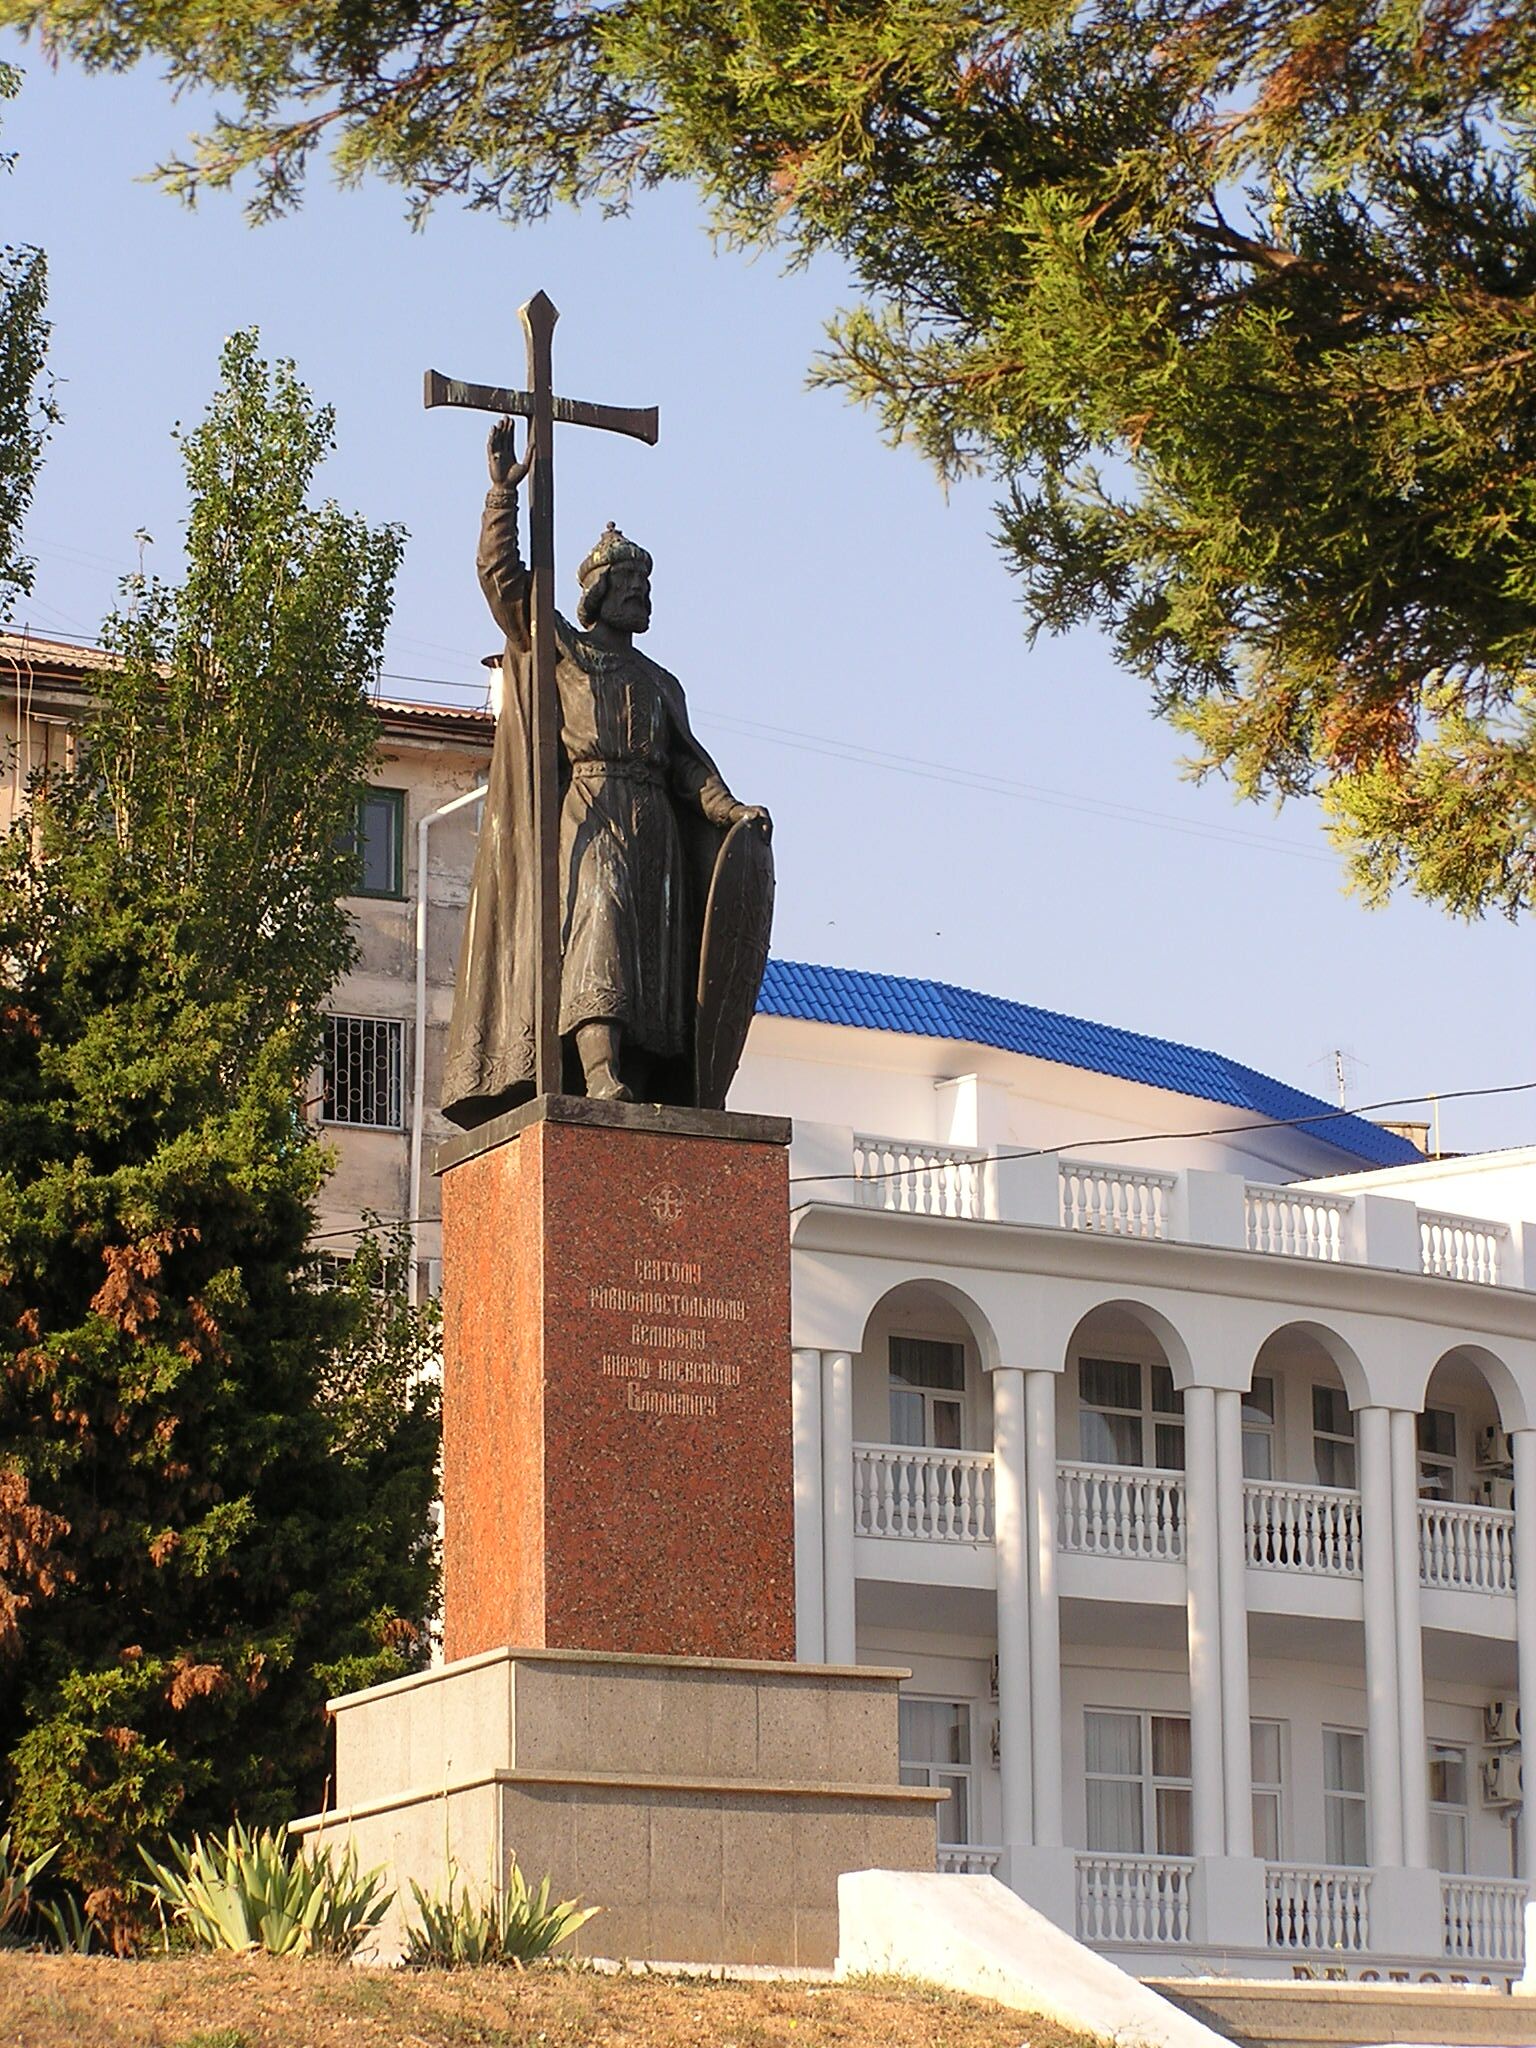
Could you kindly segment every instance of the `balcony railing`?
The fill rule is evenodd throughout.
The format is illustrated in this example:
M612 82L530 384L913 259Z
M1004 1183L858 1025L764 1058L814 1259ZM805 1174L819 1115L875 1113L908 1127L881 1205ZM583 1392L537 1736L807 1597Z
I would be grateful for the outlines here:
M1441 1882L1444 1930L1444 1952L1448 1958L1474 1963L1522 1964L1524 1957L1524 1914L1529 1888L1524 1881L1446 1875Z
M1081 1853L1076 1856L1078 1937L1087 1943L1157 1946L1186 1943L1190 1937L1190 1890L1194 1859L1098 1853Z
M1525 1240L1507 1223L1418 1208L1396 1197L1374 1196L1371 1203L1314 1188L1245 1180L1233 1174L1163 1171L1113 1162L1060 1157L1023 1148L967 1146L806 1125L816 1164L804 1172L805 1200L853 1202L860 1207L926 1217L1007 1222L1147 1241L1177 1240L1329 1263L1366 1263L1401 1271L1413 1263L1426 1274L1487 1286L1536 1286L1536 1246L1528 1276ZM803 1180L792 1172L792 1192Z
M1268 1944L1272 1949L1356 1953L1369 1949L1369 1871L1322 1866L1271 1863L1266 1866L1266 1927Z
M1276 1481L1248 1480L1243 1488L1246 1550L1249 1563L1259 1569L1353 1577L1361 1574L1361 1507L1359 1494L1349 1490Z
M975 1218L984 1215L982 1178L987 1154L976 1149L912 1144L865 1134L854 1134L854 1193L860 1205L890 1211L936 1216Z
M858 1444L854 1448L854 1525L855 1535L971 1544L990 1543L994 1538L992 1457L989 1453Z
M1419 1505L1420 1576L1423 1586L1507 1595L1514 1590L1514 1511L1453 1503L1422 1500Z
M1175 1562L1183 1556L1184 1499L1182 1474L1173 1471L1062 1461L1058 1466L1058 1543L1061 1550L1087 1555Z
M1331 1262L1341 1261L1344 1228L1353 1206L1352 1199L1264 1184L1247 1183L1245 1190L1246 1241L1247 1249L1279 1255Z
M1419 1219L1423 1272L1492 1285L1500 1284L1503 1251L1511 1236L1506 1225L1453 1214L1420 1210Z
M1059 1161L1061 1221L1064 1228L1161 1241L1168 1235L1169 1205L1178 1181L1173 1174L1064 1160Z
M971 1875L996 1875L1003 1856L1002 1848L967 1844L951 1844L939 1843L937 1853L937 1868L940 1873Z

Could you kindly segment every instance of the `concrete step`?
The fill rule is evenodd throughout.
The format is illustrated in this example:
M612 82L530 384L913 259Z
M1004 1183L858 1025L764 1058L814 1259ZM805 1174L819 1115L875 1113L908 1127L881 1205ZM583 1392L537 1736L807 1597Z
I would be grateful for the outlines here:
M1244 2048L1363 2048L1363 2044L1442 2044L1442 2048L1536 2048L1536 1999L1512 1996L1501 1989L1447 1985L1291 1983L1276 1980L1148 1979L1165 1998Z

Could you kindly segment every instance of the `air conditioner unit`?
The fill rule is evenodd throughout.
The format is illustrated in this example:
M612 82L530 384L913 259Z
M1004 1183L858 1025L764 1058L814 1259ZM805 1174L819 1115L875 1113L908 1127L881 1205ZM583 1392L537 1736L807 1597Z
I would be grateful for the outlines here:
M1495 1509L1512 1510L1514 1505L1514 1482L1507 1477L1491 1476L1479 1481L1474 1488L1474 1504Z
M1522 1775L1520 1758L1511 1751L1502 1751L1484 1758L1482 1767L1483 1785L1483 1803L1490 1807L1507 1807L1520 1804L1522 1799Z
M1477 1438L1476 1461L1479 1470L1494 1470L1511 1467L1513 1460L1512 1446L1508 1433L1500 1426L1496 1424L1479 1430Z
M1483 1722L1483 1740L1490 1747L1499 1747L1517 1744L1521 1741L1521 1719L1519 1705L1514 1699L1501 1698L1489 1701L1484 1705Z

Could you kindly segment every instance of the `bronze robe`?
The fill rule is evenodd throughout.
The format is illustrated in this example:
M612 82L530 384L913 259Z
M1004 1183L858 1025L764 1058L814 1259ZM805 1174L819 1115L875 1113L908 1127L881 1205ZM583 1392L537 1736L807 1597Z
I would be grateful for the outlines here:
M556 676L562 727L559 746L562 969L560 1015L567 1091L581 1092L581 1070L569 1037L585 1021L611 1021L658 1062L654 1091L660 1100L693 1101L693 1031L701 930L709 877L737 805L714 764L690 733L681 686L669 673L636 649L608 651L558 615ZM487 497L478 561L481 586L505 638L503 693L459 964L443 1094L443 1114L468 1128L526 1099L533 1093L536 937L532 788L532 681L528 575L518 553L516 493L493 487Z

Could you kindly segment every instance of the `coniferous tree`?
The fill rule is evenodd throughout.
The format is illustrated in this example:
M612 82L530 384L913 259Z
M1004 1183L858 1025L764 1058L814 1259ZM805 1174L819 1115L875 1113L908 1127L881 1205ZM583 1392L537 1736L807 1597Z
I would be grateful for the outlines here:
M227 112L167 179L184 194L252 174L257 216L296 204L310 157L329 140L338 174L394 179L420 210L447 195L518 219L568 198L621 206L645 182L690 178L734 238L844 257L866 297L837 327L821 370L949 472L976 465L1000 481L999 533L1035 627L1097 621L1198 751L1250 795L1320 790L1357 883L1378 897L1399 880L1463 913L1536 902L1536 11L1527 0L691 0L404 0L360 9L349 0L226 0L215 24L202 0L0 0L0 15L97 69L159 56L178 85L214 89Z
M105 636L112 654L72 772L48 786L0 850L0 1468L12 1493L0 1558L0 1736L18 1840L62 1844L58 1866L123 1941L132 1933L135 1843L176 1827L286 1819L323 1796L326 1692L399 1674L421 1661L433 1589L437 1414L428 1322L379 1307L362 1277L340 1291L319 1285L309 1237L328 1159L305 1115L324 998L350 957L347 830L376 735L370 705L401 536L308 499L333 428L285 363L268 368L248 334L225 344L220 387L204 421L182 443L191 499L183 581L134 588Z

